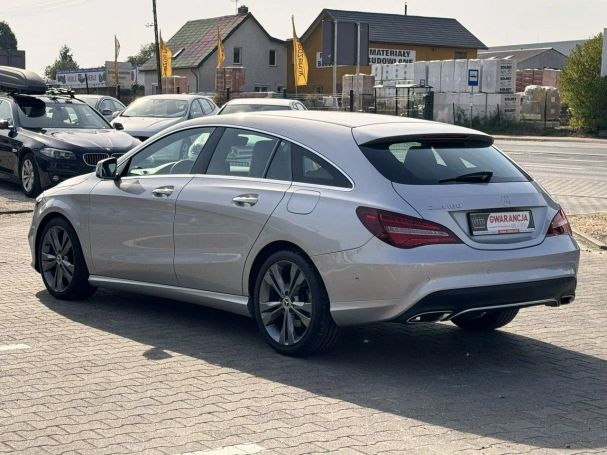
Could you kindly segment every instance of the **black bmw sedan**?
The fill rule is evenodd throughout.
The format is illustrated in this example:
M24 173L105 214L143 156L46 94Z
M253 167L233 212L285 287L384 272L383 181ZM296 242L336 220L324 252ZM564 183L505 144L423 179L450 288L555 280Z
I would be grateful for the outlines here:
M5 93L0 95L0 178L11 180L20 184L23 191L28 197L35 197L43 190L61 181L74 176L94 171L98 161L111 156L120 156L141 142L126 133L114 130L104 117L87 104L67 94L49 92L43 95Z

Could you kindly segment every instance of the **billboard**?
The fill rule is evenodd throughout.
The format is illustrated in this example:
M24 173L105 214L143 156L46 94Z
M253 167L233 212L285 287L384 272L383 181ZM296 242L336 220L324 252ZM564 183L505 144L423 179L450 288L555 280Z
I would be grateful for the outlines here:
M127 62L118 62L119 86L124 88L128 88L133 84L131 72L133 68L131 64ZM115 65L114 61L106 61L105 65L105 69L107 77L107 86L111 87L117 85L115 81Z
M344 65L355 66L357 62L358 32L358 27L360 27L360 48L358 52L360 56L360 66L365 66L369 65L368 57L369 43L369 24L365 23L343 22L337 22L337 65ZM333 65L333 58L335 42L335 23L332 21L323 21L322 26L322 39L321 66L329 66Z
M416 59L416 51L414 50L393 49L381 48L369 48L369 64L385 64L408 63L415 63Z
M57 71L56 78L57 82L70 88L86 88L88 80L88 84L89 88L98 87L106 87L105 68L100 67L98 68L86 68L75 70L61 70Z
M606 77L607 77L607 28L605 28L603 34L602 64L601 69L601 76Z

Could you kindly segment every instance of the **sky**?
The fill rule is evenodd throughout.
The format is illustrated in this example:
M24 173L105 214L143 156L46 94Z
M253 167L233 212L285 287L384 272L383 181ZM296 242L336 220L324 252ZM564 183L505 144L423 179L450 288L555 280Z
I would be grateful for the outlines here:
M152 12L152 0L20 0L1 0L0 20L8 21L18 40L19 48L26 51L26 67L41 74L45 66L53 62L64 43L71 47L75 59L82 68L100 66L107 60L113 60L113 39L116 34L121 44L120 61L136 53L142 44L153 41ZM409 15L452 17L459 21L488 46L582 39L588 38L602 31L607 25L607 0L407 0ZM270 34L283 40L291 36L290 16L294 14L298 35L302 34L323 8L330 8L403 14L405 2L400 0L239 0L239 5L245 4ZM236 12L236 0L157 0L158 21L164 38L168 39L188 20L228 15Z

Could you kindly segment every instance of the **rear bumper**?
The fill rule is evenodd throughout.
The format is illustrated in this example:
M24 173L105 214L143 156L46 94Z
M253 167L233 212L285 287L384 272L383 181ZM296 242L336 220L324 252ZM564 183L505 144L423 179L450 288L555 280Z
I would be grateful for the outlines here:
M397 322L409 323L416 322L433 322L449 320L460 315L477 311L511 308L521 308L540 305L557 306L570 303L575 299L576 277L564 277L555 279L470 288L454 289L435 292L426 296L397 318Z
M336 324L343 326L378 322L407 320L412 316L426 311L445 310L445 320L454 316L457 311L470 307L481 308L496 305L529 306L543 304L560 304L567 295L574 295L579 258L579 247L569 235L547 237L542 243L533 247L509 250L478 250L463 244L425 247L403 250L388 245L375 238L358 249L316 256L313 260L323 279L331 302L331 314Z

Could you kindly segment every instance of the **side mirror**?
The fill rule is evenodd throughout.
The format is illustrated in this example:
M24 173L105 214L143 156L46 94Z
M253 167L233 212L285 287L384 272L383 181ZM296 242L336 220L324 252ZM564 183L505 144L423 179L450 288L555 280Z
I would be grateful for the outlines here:
M11 125L8 119L0 119L0 130L2 130L11 129Z
M107 116L112 115L113 113L111 109L103 109L101 112L102 115Z
M108 180L115 180L117 177L117 157L111 157L102 160L97 163L96 168L96 175L99 179Z
M113 125L115 129L120 131L124 130L124 127L122 123L114 123Z

